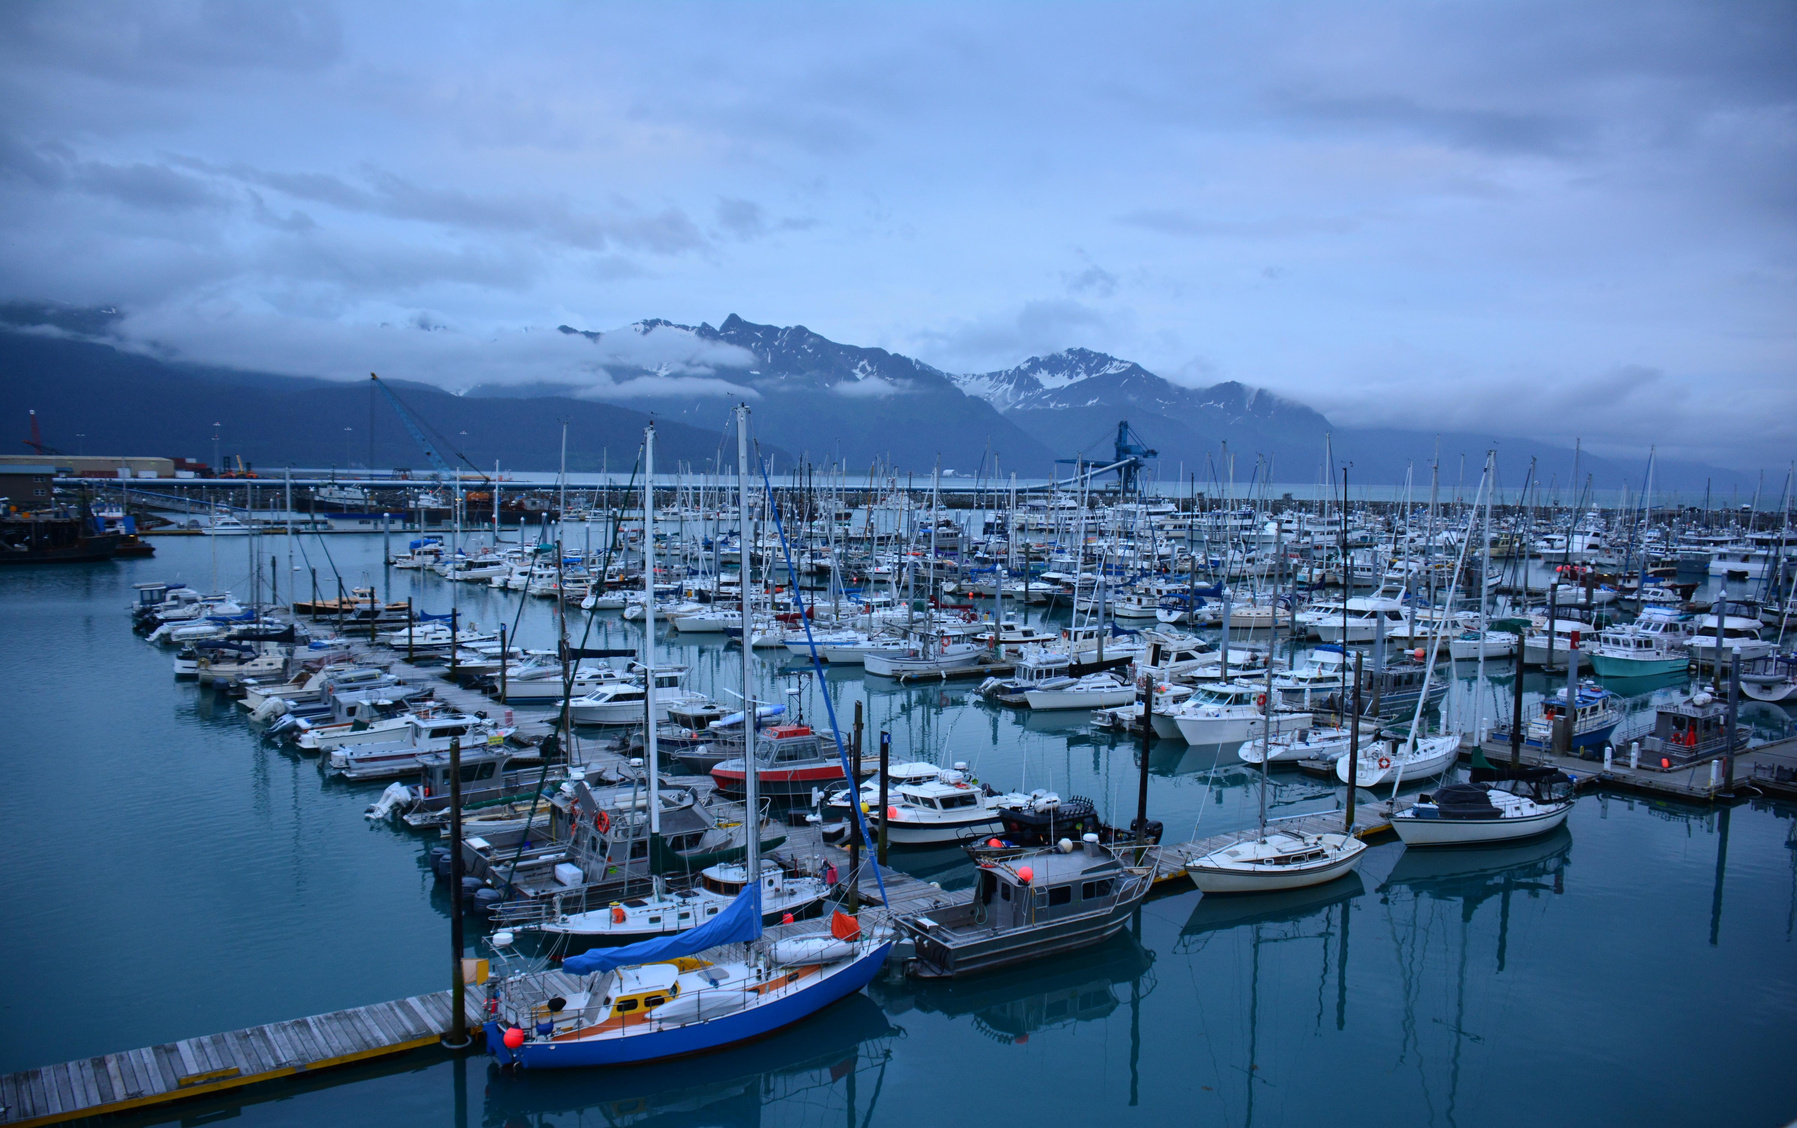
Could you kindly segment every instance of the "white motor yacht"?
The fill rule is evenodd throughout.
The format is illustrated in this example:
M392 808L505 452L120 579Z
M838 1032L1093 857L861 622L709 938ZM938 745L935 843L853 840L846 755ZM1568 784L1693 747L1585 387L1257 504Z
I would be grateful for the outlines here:
M1126 705L1135 700L1136 692L1132 683L1111 673L1095 673L1076 678L1069 677L1047 680L1025 691L1023 695L1031 710L1092 709Z
M1260 737L1270 719L1272 736L1294 731L1311 725L1310 713L1273 711L1269 719L1264 685L1237 681L1232 683L1203 685L1182 705L1170 712L1154 714L1153 721L1157 735L1180 738L1193 745L1237 744Z

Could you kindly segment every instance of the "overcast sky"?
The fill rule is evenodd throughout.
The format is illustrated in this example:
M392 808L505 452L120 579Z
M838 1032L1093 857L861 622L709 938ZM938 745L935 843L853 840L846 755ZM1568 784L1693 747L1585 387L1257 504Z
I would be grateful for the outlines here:
M613 328L648 316L714 324L730 313L906 353L954 371L987 370L1075 344L1115 353L1186 384L1235 379L1306 401L1340 422L1462 429L1591 443L1618 453L1660 449L1735 466L1781 468L1797 450L1797 4L1777 3L1046 4L710 5L76 3L0 4L0 298L118 308L115 336L185 358L346 379L370 371L449 384L574 378L593 354L552 327Z

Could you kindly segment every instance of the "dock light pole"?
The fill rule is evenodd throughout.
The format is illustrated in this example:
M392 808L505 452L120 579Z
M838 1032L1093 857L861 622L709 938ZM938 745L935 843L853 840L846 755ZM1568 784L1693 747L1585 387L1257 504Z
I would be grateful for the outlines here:
M450 1030L441 1043L448 1049L464 1049L470 1044L465 1009L465 980L463 968L464 951L462 885L465 874L462 843L461 741L459 737L451 737L449 746L450 772L449 812L450 816L450 895L451 901L450 928L452 952L452 1014Z
M876 857L877 865L886 866L888 854L888 825L884 815L888 800L891 736L890 732L882 730L879 734L880 750L880 769L879 800L881 811ZM858 805L860 799L853 789L851 793L851 802Z

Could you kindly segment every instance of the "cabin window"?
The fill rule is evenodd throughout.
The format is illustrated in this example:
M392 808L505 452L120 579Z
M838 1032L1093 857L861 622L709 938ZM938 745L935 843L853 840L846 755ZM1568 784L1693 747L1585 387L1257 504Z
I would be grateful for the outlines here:
M645 1008L652 1008L661 1005L667 1001L666 995L650 995L644 1001Z
M621 1000L616 1004L615 1011L620 1014L635 1011L638 1007L638 1000L631 998Z
M1084 900L1100 899L1109 896L1113 882L1109 879L1102 879L1083 883L1081 895Z
M1048 889L1046 902L1050 907L1069 904L1072 899L1072 885L1063 885Z
M1009 884L1001 883L999 889L1001 899L1007 902L1012 901L1012 888Z
M648 856L648 843L646 839L636 841L631 844L630 853L630 857L635 858L643 858Z

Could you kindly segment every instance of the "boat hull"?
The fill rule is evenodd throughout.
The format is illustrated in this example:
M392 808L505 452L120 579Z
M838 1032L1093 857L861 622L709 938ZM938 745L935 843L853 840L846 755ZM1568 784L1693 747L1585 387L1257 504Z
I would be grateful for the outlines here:
M639 1064L706 1052L767 1035L797 1022L864 988L881 969L892 945L884 942L809 987L760 1006L707 1020L621 1038L572 1039L565 1041L527 1041L515 1050L505 1046L501 1024L489 1021L485 1027L487 1050L500 1064L532 1069L596 1067Z
M1207 895L1280 891L1318 885L1344 877L1356 869L1363 853L1363 848L1316 866L1283 867L1283 872L1277 872L1271 867L1253 871L1229 870L1189 863L1185 871L1198 889Z
M1623 658L1607 655L1600 652L1588 656L1594 672L1600 677L1651 677L1678 672L1685 672L1689 666L1690 660L1687 655L1665 656L1648 659Z
M1407 846L1441 846L1470 845L1518 840L1548 833L1561 827L1568 818L1572 804L1568 803L1558 809L1520 817L1489 819L1455 819L1406 817L1406 812L1390 820L1394 830Z

